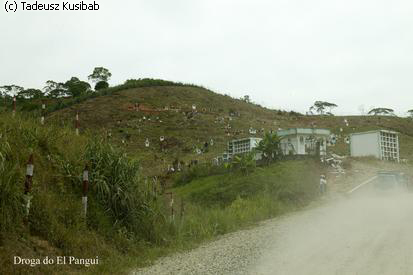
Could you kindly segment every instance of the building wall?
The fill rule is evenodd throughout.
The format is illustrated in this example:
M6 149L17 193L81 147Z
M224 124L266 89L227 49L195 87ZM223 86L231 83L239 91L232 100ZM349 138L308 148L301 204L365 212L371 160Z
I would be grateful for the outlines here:
M313 135L300 134L302 135L293 135L287 136L282 138L280 142L281 146L281 149L284 155L298 154L299 155L306 155L310 154L310 150L309 148L313 147L313 149L315 148L316 144L311 145L313 144L307 139ZM326 155L327 148L326 143L326 138L322 138L318 137L319 139L323 141L320 145L320 155Z
M306 153L306 136L304 135L299 135L301 136L297 136L297 154L301 155L305 155Z
M281 149L284 155L296 155L299 149L298 147L299 145L298 137L296 136L289 136L281 139L280 143L281 145Z
M379 132L369 132L371 133L356 134L350 135L350 150L351 156L355 157L372 156L381 159L381 154L379 142Z
M380 149L381 159L384 160L394 160L398 161L400 160L399 153L399 143L398 134L385 131L381 131L380 134Z
M238 140L233 140L229 142L228 143L228 154L231 159L233 155L242 154L250 152L255 148L257 147L259 143L262 139L260 138L248 138L244 139ZM257 154L255 159L261 159L261 154Z

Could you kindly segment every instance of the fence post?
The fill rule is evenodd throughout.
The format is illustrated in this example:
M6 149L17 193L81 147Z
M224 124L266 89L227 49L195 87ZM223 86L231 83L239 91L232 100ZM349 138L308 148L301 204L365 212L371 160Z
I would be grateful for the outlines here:
M150 184L148 181L147 175L145 178L146 194L147 198L150 198L151 189Z
M182 221L184 214L184 201L182 197L181 201L180 214L180 218Z
M41 125L44 125L45 121L45 115L46 111L45 110L46 106L44 101L42 99L42 104L41 119Z
M88 165L86 165L83 171L83 194L82 198L83 212L83 216L86 220L87 210L87 197L89 182L89 172Z
M33 159L33 154L31 154L27 163L26 168L26 176L25 183L24 194L26 214L26 220L27 220L29 215L31 203L32 195L31 196L32 181L34 168Z
M171 192L167 192L169 193L164 193L170 196L170 200L171 216L171 220L174 221L174 210L173 206L174 204L173 193Z
M79 135L79 114L77 111L75 119L75 127L76 135Z
M155 177L157 176L153 177L152 182L152 188L153 200L155 201L157 198L157 177Z
M12 116L15 117L16 111L16 96L14 96L13 99L13 107Z

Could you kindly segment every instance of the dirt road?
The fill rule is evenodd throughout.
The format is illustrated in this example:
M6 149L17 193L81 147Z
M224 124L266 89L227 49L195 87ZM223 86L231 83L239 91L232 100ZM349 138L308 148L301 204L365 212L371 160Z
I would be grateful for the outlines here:
M293 274L363 274L413 274L413 194L392 194L386 193L379 195L329 201L321 206L312 208L268 221L250 230L245 230L224 236L218 240L186 253L176 255L162 259L152 267L137 271L136 274Z

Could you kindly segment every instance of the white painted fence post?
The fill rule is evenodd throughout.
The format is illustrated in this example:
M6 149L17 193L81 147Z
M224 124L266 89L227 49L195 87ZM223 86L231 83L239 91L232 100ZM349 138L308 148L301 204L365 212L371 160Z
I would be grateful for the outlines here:
M76 135L79 135L79 114L77 111L75 119L75 127Z
M16 111L16 98L14 95L13 100L13 107L12 116L15 117Z
M83 171L83 194L82 199L83 213L83 217L86 218L87 214L87 197L89 182L89 170L87 165L86 165Z
M31 196L32 181L34 169L33 158L33 154L31 154L27 163L26 168L26 174L25 185L24 194L26 214L26 219L28 218L30 210L32 195Z

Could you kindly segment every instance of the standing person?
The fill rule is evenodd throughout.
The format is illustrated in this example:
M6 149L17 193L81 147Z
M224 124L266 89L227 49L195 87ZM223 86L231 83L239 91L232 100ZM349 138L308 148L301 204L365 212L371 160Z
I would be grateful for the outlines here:
M321 175L320 180L320 193L323 194L326 192L327 182L325 175Z

